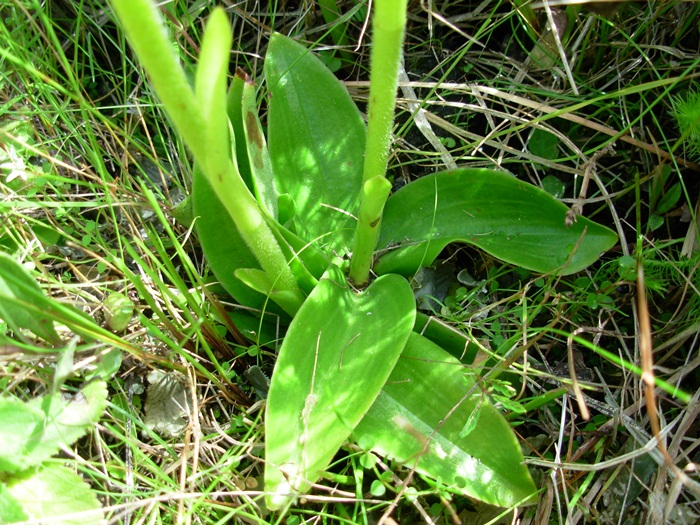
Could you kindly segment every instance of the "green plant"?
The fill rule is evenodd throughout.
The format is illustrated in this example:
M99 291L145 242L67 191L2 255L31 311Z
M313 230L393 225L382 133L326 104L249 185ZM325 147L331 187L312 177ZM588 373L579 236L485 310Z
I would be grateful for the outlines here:
M265 486L268 507L275 509L291 504L296 495L309 489L348 438L440 480L454 490L500 506L514 506L528 499L535 489L512 431L487 398L475 378L464 373L462 364L443 349L440 334L430 339L413 331L417 313L409 280L421 267L431 265L445 246L454 242L470 243L507 262L541 273L570 274L588 266L617 241L613 232L582 217L567 226L567 208L541 190L503 173L482 169L462 169L423 177L390 196L391 185L385 177L392 129L397 78L406 14L406 0L375 1L370 98L367 129L344 87L306 48L277 33L271 37L264 66L270 97L266 139L256 113L254 84L240 71L227 91L228 53L232 40L224 10L213 10L204 37L192 89L165 33L156 7L148 0L113 0L114 8L156 91L195 158L193 200L199 238L212 269L229 293L243 305L275 312L292 319L279 351L266 405ZM372 269L378 276L368 286Z
M80 519L62 519L58 523L101 523L102 513L99 501L89 486L70 468L57 462L50 461L51 456L58 452L61 446L69 446L80 437L89 431L93 424L99 420L107 404L107 387L103 381L94 381L78 392L73 400L67 400L58 392L39 397L27 402L11 397L0 397L0 436L3 440L3 449L0 455L0 520L4 523L23 521L29 519L43 519L79 513L83 514Z
M78 513L82 513L79 519L61 519L58 523L66 524L73 523L96 524L101 522L102 514L100 503L90 487L70 468L50 459L63 447L69 446L89 431L102 415L107 404L107 384L101 380L92 381L69 398L59 392L63 382L72 371L75 343L61 348L52 384L48 393L27 401L8 395L0 396L0 439L3 445L0 455L0 522L9 523L31 519L39 520ZM18 262L0 251L0 317L20 340L23 329L58 346L61 341L55 329L53 320L61 309L71 311L45 296L36 282Z
M672 98L672 114L681 133L680 141L686 143L686 150L689 155L696 158L700 156L700 91L697 90L697 84L684 95L680 95Z

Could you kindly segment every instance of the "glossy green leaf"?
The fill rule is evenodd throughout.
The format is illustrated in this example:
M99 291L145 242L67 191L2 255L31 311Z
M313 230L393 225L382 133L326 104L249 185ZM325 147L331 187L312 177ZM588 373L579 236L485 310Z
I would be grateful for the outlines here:
M523 456L513 431L505 420L478 388L465 398L474 385L459 361L425 338L413 332L389 379L374 403L353 433L360 445L413 467L418 459L417 471L442 482L452 489L474 498L497 506L508 507L520 504L537 490L526 467L522 465Z
M564 275L579 271L596 261L603 252L611 248L617 241L617 235L611 230L580 216L570 227L566 223L568 208L542 190L504 173L483 169L462 169L423 177L402 188L389 198L385 210L378 250L386 250L374 266L378 274L390 273L413 274L422 266L430 265L446 245L455 242L469 243L506 262L541 273L555 272Z
M436 317L429 316L422 312L418 311L416 317L416 322L414 328L414 332L418 333L431 341L444 350L445 350L464 364L472 364L475 360L480 350L477 344L461 330L445 323Z
M294 220L297 234L308 240L332 247L337 251L348 251L356 221L348 214L356 215L362 183L362 170L366 131L359 111L344 87L317 57L303 46L279 34L274 34L271 38L264 66L269 92L268 143L278 191L289 194L295 203L296 213Z
M266 346L270 348L276 348L278 339L280 338L279 328L280 324L278 316L268 314L261 317L256 316L246 310L236 309L227 312L236 327L243 336L258 346Z
M60 344L60 338L55 330L52 314L52 299L46 297L38 284L31 276L25 268L12 257L0 251L0 317L14 330L25 329L54 345Z
M396 275L382 276L358 294L349 286L342 271L333 265L309 296L293 321L281 347L272 377L266 408L265 428L266 438L265 486L269 508L278 508L291 501L295 495L308 489L328 464L372 403L389 375L412 329L415 318L415 304L410 287L404 278Z
M654 210L656 214L664 214L670 211L674 207L676 206L682 194L682 190L681 183L675 183L661 198L658 203L655 210Z

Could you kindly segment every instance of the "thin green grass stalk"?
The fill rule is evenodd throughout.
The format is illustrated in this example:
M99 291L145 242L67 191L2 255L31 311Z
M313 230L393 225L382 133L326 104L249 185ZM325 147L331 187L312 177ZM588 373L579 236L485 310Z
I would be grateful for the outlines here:
M204 335L205 334L218 338L217 344L222 348L227 346L227 342L219 335L212 324L212 317L208 311L203 308L202 299L190 294L171 262L164 247L156 240L155 253L147 255L157 269L156 279L159 275L164 275L177 289L179 295L159 280L153 281L157 287L161 301L165 305L166 311L159 309L155 311L160 313L161 322L169 323L168 319L182 317L186 324L170 325L170 331L179 338L179 342L173 342L173 350L183 354L186 359L192 361L195 367L201 373L217 384L226 376L226 372ZM199 367L197 356L193 357L183 350L182 345L189 341L198 341L199 346L217 371L213 374L203 367Z
M349 41L347 34L347 23L342 22L338 6L336 0L317 0L324 20L330 27L330 35L335 45L339 47L340 54L343 60L348 63L352 63L352 54L348 51Z
M609 361L635 374L641 378L642 374L642 369L634 364L622 359L617 355L597 346L584 338L579 336L572 336L573 341L593 351ZM655 386L684 403L689 403L691 399L690 394L656 376L654 378ZM548 329L549 332L569 337L567 332L556 329Z
M34 81L29 79L30 85L38 87L42 96L49 99L52 107L59 108L64 106L63 101L56 98L52 91L43 87L44 83L60 93L76 102L81 117L73 119L81 124L73 129L81 129L80 138L89 142L91 147L83 149L92 166L98 171L103 181L111 180L111 176L105 166L97 138L97 134L93 127L93 118L97 122L107 122L106 118L84 96L82 87L72 66L73 62L64 52L60 41L54 29L52 21L41 6L37 3L33 8L41 25L31 16L32 24L41 37L39 45L51 50L53 57L57 60L55 64L45 64L47 68L38 68L34 66L36 58L34 52L25 57L27 48L8 46L10 54L13 48L17 56L8 55L7 58L18 64L32 77L36 77ZM0 48L0 54L8 52ZM75 45L76 56L79 51ZM41 80L37 84L36 79Z
M407 0L377 0L374 5L374 34L371 55L370 98L368 116L368 128L363 175L363 187L350 269L350 277L357 287L367 283L372 262L373 252L379 236L382 210L392 186L385 179L391 143L398 81L398 70L401 56L406 19Z
M127 245L127 250L153 282L157 285L160 298L172 312L164 311L153 297L152 293L145 285L138 276L131 274L125 266L123 270L130 279L136 289L156 315L157 321L165 326L172 335L172 337L166 334L152 322L142 318L141 323L145 326L172 350L189 362L197 371L222 388L225 388L221 383L226 376L226 372L203 336L202 324L210 321L205 317L198 318L186 308L178 308L182 315L190 324L189 328L180 327L170 320L174 317L173 313L178 300L162 281L159 272L152 270L146 262L131 246ZM207 370L197 357L191 355L182 348L190 339L198 339L204 352L217 370L218 376ZM159 264L155 253L150 258L154 263ZM179 280L173 275L169 276L177 281ZM172 364L167 368L173 368ZM216 333L212 328L212 332Z
M580 500L584 497L587 491L593 484L597 476L595 471L590 471L585 477L579 488L572 496L569 502L570 508L575 508ZM595 448L596 454L596 461L593 463L596 464L602 461L605 450L605 448L602 441L597 443ZM586 509L585 504L581 506ZM615 478L612 475L611 480Z

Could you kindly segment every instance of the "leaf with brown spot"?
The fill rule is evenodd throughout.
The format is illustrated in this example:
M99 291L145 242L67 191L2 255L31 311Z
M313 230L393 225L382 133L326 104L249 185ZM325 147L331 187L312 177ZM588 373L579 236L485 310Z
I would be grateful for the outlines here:
M257 199L272 217L276 219L278 215L277 202L278 193L275 184L275 179L267 145L257 113L257 105L255 87L252 82L246 81L243 90L242 109L245 114L244 124L245 140L249 159L253 185L253 189Z

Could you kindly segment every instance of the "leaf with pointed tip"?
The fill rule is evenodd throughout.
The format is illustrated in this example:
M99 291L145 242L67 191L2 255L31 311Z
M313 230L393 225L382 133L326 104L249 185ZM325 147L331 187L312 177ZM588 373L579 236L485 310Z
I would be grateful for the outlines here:
M358 294L349 286L343 272L332 265L296 315L282 344L272 377L266 406L265 429L266 437L265 486L269 508L279 508L292 500L295 495L306 490L316 481L372 403L388 377L412 329L415 318L415 303L408 281L397 275L382 276Z
M239 172L247 187L252 191L254 190L250 166L243 122L243 111L242 104L244 87L249 77L242 69L237 71L230 83L227 99L227 110L228 116L233 133L232 139L234 143L233 157L235 157Z
M570 227L566 223L568 208L542 190L504 173L483 169L460 169L423 177L402 188L389 198L385 207L380 238L377 249L386 252L377 259L374 269L378 274L393 273L412 275L422 266L430 265L446 245L456 241L475 245L497 258L509 263L541 273L555 272L565 275L577 272L594 262L617 242L617 235L611 230L580 216ZM411 221L405 220L410 213Z
M523 456L515 435L506 421L479 389L467 395L474 385L460 362L426 338L412 332L402 354L383 389L372 406L353 433L360 444L390 458L401 462L434 479L439 479L451 489L493 505L508 507L521 504L535 492L536 488L523 461ZM474 428L464 436L465 425L470 421Z
M342 252L350 249L355 222L362 182L363 159L366 131L359 111L341 82L305 47L280 34L274 34L271 38L264 66L269 91L268 144L278 192L289 194L295 203L296 213L294 220L297 234L306 239Z

